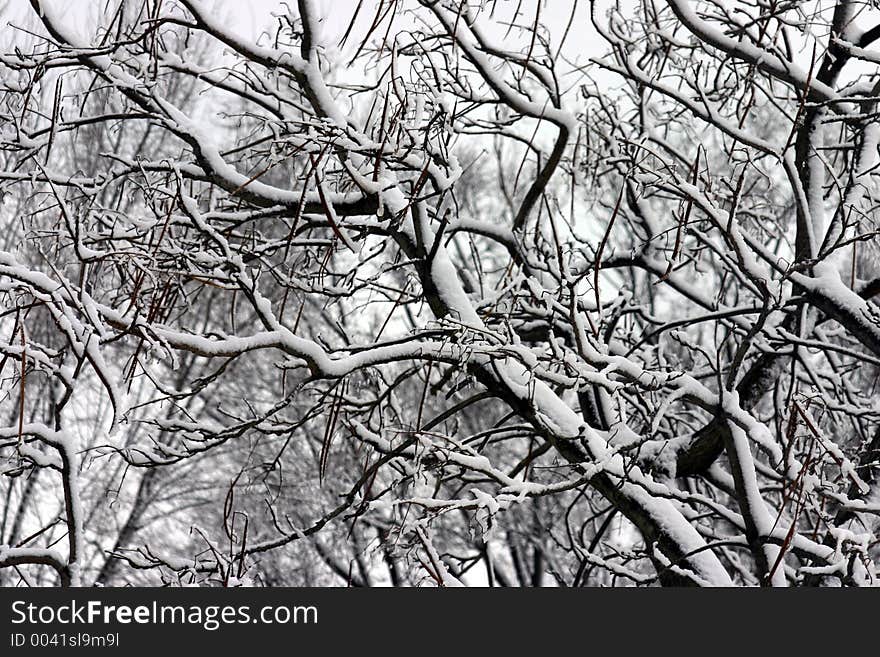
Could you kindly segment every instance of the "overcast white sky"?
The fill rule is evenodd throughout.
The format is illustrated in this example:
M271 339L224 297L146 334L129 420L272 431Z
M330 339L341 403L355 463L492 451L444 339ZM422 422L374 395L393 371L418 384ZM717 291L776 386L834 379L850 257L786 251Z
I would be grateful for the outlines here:
M560 37L574 8L576 12L574 25L566 41L566 54L573 57L579 54L591 56L597 54L601 45L589 21L588 11L589 3L582 0L541 0L541 22L549 28L551 34ZM295 0L205 0L214 5L218 14L228 19L231 27L240 34L254 37L274 23L273 14L285 13L291 9L295 12ZM359 0L315 0L322 8L326 32L325 45L337 41L345 32ZM97 10L105 5L106 0L50 0L57 8L86 32ZM508 22L513 16L516 9L520 5L520 24L531 24L534 18L538 0L508 0L498 0L496 17ZM0 0L0 24L4 27L9 23L23 25L33 11L28 0ZM357 41L358 32L362 38L374 16L379 5L378 0L364 0L351 41ZM398 20L401 27L408 23L405 17ZM515 41L518 37L514 30L509 37ZM406 7L410 3L400 3Z
M540 1L540 21L555 40L551 44L555 52L574 10L574 19L563 46L563 56L574 65L585 65L589 58L602 55L608 47L594 29L589 16L589 2L579 0L497 0L493 20L485 15L481 23L486 33L496 41L512 49L522 49L528 45L531 36L524 30L507 29L508 22L531 27ZM268 30L275 30L278 15L296 11L296 0L204 0L239 35L257 40ZM7 47L13 42L26 47L34 38L27 33L6 29L8 24L33 29L37 18L28 0L0 0L0 46ZM326 53L333 59L333 50L344 34L358 5L358 0L315 0L323 14L321 43L330 50ZM70 20L80 34L92 36L100 13L116 6L118 0L49 0L61 15ZM340 56L343 60L352 55L367 33L380 6L379 0L363 0L355 26ZM594 66L590 74L596 82L610 89L619 83L618 77ZM405 12L397 17L389 33L392 36L415 25L412 13ZM337 69L337 81L355 82L349 76L356 76L361 83L364 71ZM567 73L572 69L561 62L558 69L563 90L567 87ZM371 39L376 40L383 38L388 23L383 23ZM419 7L417 2L400 2L403 8ZM612 0L600 0L599 12L604 13L602 6ZM428 12L420 8L419 15L424 19ZM520 13L515 17L517 7Z

